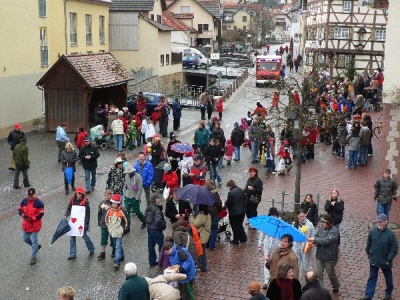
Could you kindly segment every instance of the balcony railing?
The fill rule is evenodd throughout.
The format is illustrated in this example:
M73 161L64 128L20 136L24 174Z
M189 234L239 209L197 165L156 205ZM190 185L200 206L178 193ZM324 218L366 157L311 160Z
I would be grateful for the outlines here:
M41 46L40 50L41 56L41 67L47 67L48 65L48 46Z

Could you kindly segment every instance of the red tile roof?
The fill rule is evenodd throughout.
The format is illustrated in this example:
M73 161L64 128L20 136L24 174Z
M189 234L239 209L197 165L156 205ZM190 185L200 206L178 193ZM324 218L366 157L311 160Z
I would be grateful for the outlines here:
M168 11L164 11L163 14L163 24L177 31L183 31L198 32L193 28L192 28L181 22L176 18L173 12Z

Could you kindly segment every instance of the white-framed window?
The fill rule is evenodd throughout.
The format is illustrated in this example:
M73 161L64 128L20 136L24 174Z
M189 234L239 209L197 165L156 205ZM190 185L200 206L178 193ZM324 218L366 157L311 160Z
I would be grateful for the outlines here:
M385 41L386 39L386 30L384 29L376 29L375 32L375 41Z
M180 12L183 13L190 13L190 6L181 6L180 8Z
M163 66L164 64L164 55L160 55L160 65Z
M338 67L346 67L346 68L350 67L351 63L351 59L352 59L351 55L339 55L338 58Z
M100 44L105 44L105 33L104 29L105 23L105 17L103 16L99 16L99 40Z
M334 39L349 39L350 35L350 29L347 27L335 27L334 30Z
M352 1L346 0L344 1L343 2L343 13L351 13L352 11Z
M77 14L71 12L70 15L70 45L74 45L73 46L77 45Z
M47 13L46 12L46 0L39 0L39 17L46 17Z
M91 45L92 43L92 15L87 14L85 15L86 29L86 45Z
M48 65L48 55L47 36L47 28L43 27L41 28L40 29L40 45L41 63L41 67L47 67Z

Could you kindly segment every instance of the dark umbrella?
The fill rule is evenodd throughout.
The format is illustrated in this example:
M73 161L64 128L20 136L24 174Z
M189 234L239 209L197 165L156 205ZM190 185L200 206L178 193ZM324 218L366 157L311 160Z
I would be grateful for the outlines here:
M70 225L69 225L67 220L66 219L62 219L59 224L53 236L51 243L52 244L59 238L63 235L70 231L71 229Z
M64 171L64 173L66 177L68 184L72 185L72 180L74 173L74 171L72 167L66 167Z
M193 149L191 145L187 143L174 143L176 144L172 144L171 147L172 150L178 153L187 153L192 151Z
M195 205L197 205L202 204L212 206L215 201L216 200L214 194L213 194L205 187L192 184L189 184L181 188L174 190L174 192L179 198L181 200L187 201Z

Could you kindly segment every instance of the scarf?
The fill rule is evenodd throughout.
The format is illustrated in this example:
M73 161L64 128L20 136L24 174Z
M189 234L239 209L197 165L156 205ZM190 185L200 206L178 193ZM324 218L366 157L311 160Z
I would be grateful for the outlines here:
M293 281L293 279L286 279L276 278L276 280L277 284L281 291L281 299L290 300L294 300Z

